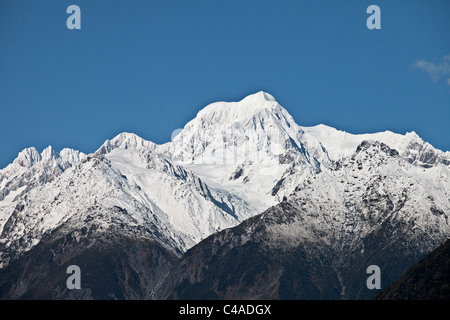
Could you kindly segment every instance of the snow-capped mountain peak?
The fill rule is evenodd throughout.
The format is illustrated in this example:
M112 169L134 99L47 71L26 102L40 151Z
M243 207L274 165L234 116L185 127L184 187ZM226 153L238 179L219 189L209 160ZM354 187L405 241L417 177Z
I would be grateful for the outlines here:
M261 104L261 103L266 101L270 102L272 101L276 101L276 100L272 95L268 93L263 91L259 91L259 92L249 95L241 100L241 102L250 103Z
M38 163L42 162L47 163L59 159L67 163L66 167L77 163L86 155L80 151L69 148L62 149L58 154L52 146L48 146L40 154L35 147L31 147L23 149L12 163L12 164L7 167L1 170L0 169L0 173L4 174L11 169L11 165L14 166L17 165L24 168L29 169Z
M35 163L41 160L41 156L37 150L33 147L29 147L31 148L26 148L19 153L17 157L12 163L17 164L23 167L29 168Z
M238 102L218 102L210 104L201 110L194 119L187 123L183 130L174 138L173 142L165 145L162 149L168 153L172 159L183 162L192 162L205 161L205 154L210 154L210 160L221 162L226 161L233 164L240 164L229 158L236 154L256 155L262 152L276 156L283 153L290 143L301 149L301 139L302 129L297 125L292 117L284 108L280 106L270 94L261 91L246 97Z
M69 148L63 148L59 153L60 156L63 161L71 164L75 164L80 162L86 155L80 151Z
M319 170L320 165L315 156L325 158L321 146L309 148L310 143L306 138L302 129L297 125L292 117L270 94L260 91L237 102L218 102L210 104L200 111L194 119L187 123L183 130L169 143L157 147L158 151L174 162L192 171L205 181L208 185L215 186L237 195L259 210L263 210L278 202L291 188L277 188L280 192L275 192L274 187L286 176L298 170L303 175L307 175L311 172Z
M52 146L49 146L43 150L41 154L41 159L45 161L45 160L49 160L54 159L60 156L55 152L55 151Z
M111 140L106 140L104 144L98 149L96 153L104 154L108 153L117 148L124 149L154 149L155 145L152 141L148 141L133 133L124 132L119 134Z
M13 162L5 168L0 170L0 199L3 203L14 201L27 192L36 187L52 181L63 173L67 169L80 162L86 155L79 151L67 148L64 149L58 154L50 145L40 153L33 147L27 148L21 151Z
M196 122L200 122L205 126L209 126L214 125L221 129L225 129L237 123L244 126L253 118L259 114L263 117L266 117L278 107L280 112L282 108L270 94L260 91L260 92L250 95L238 102L215 102L210 104L197 113L197 117L192 121ZM189 127L192 123L188 123L185 127Z

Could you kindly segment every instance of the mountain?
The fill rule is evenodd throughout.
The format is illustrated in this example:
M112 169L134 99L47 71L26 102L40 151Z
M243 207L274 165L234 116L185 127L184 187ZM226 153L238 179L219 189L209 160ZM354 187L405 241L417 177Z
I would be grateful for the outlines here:
M23 150L14 162L0 172L0 298L100 298L135 299L187 297L194 291L198 295L215 297L366 298L374 293L365 291L360 280L366 276L362 269L370 262L386 269L383 285L396 280L406 269L449 237L449 177L450 155L434 148L412 132L404 135L388 132L354 135L325 126L301 127L269 93L258 92L237 102L219 102L210 104L200 111L171 142L159 145L130 133L123 133L105 142L96 152L87 155L69 148L57 153L50 147L39 153L34 147ZM79 265L83 273L84 289L80 292L65 290L66 267L70 264ZM296 284L308 282L310 290L302 291ZM215 278L218 274L225 282L216 288ZM206 291L193 289L198 285ZM265 269L272 271L266 278Z
M450 237L448 198L449 193L448 176L448 167L436 166L426 169L416 166L400 156L397 151L378 141L363 141L352 155L335 162L328 171L324 171L298 185L294 193L279 204L231 229L224 230L211 236L188 251L172 270L157 295L161 299L367 299L377 294L366 287L367 267L375 265L380 267L383 286L393 282L413 264Z
M286 183L284 188L275 187L286 177L295 173L299 180L320 170L321 162L329 163L322 149L308 146L308 138L285 109L280 106L270 94L263 92L258 92L238 102L219 102L210 104L199 112L170 143L160 146L159 150L169 158L195 173L211 186L216 186L240 197L259 212L277 203L294 189L295 182L290 184Z
M376 299L385 300L450 300L450 240L447 240L443 245L434 250L407 271L399 280L383 289L376 297Z

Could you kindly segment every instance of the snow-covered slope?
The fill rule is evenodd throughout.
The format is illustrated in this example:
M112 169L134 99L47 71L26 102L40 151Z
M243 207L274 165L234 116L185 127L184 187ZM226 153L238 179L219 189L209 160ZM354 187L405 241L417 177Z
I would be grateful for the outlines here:
M191 170L201 177L209 184L226 190L241 197L259 212L281 201L282 197L290 193L293 189L286 186L277 193L273 189L283 178L295 172L300 180L320 170L321 163L328 165L328 159L321 148L310 148L303 131L295 122L286 110L280 106L269 93L259 92L245 98L238 102L219 102L210 104L199 112L170 143L158 147L158 151L164 154L175 162Z
M112 149L109 153L105 154L105 158L110 161L111 167L117 172L130 184L135 186L138 192L131 196L141 202L150 201L157 204L160 209L167 214L169 224L181 233L186 235L187 248L210 234L226 227L233 226L256 213L243 201L228 192L210 187L192 172L172 163L162 155L150 149L141 146L145 145L144 141L136 147L128 145L126 149L122 146Z
M290 199L295 200L301 209L306 209L300 223L304 225L306 217L310 228L323 231L325 240L331 245L337 245L337 238L341 247L364 251L363 239L375 231L390 218L415 227L411 230L397 230L401 233L408 232L412 244L417 244L423 255L450 236L450 183L448 166L438 165L427 169L411 164L401 157L397 151L378 141L365 140L357 148L353 154L334 163L330 170L324 171L314 177L299 184ZM314 241L315 234L304 233L292 223L289 227L274 225L270 232L273 246L280 245L276 239L283 239L283 247L294 245L299 241ZM428 235L426 241L413 241L415 236L423 236L423 232Z
M423 141L415 132L409 132L404 135L395 133L389 131L367 134L353 134L324 125L319 125L312 127L301 127L304 131L306 135L314 137L325 148L330 159L336 161L352 154L360 143L365 140L370 140L382 142L392 148L398 151L400 155L411 163L427 168L439 163L446 165L450 165L450 152L443 152L435 148L428 143Z

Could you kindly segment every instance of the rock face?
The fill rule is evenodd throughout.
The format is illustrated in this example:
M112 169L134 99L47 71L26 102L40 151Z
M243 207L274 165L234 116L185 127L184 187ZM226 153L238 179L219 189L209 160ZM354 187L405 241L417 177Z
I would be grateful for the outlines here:
M24 149L12 164L0 171L0 297L4 299L37 298L68 299L231 298L332 299L363 299L373 297L375 292L366 288L366 267L375 264L381 268L383 287L394 281L411 266L450 237L450 155L434 148L412 132L404 135L388 132L354 135L325 126L301 127L268 93L258 92L238 102L217 102L202 109L171 142L159 146L130 133L123 133L105 143L95 152L88 155L69 149L57 153L50 147L40 153L34 148ZM68 291L65 285L67 265L78 265L82 272L82 291Z

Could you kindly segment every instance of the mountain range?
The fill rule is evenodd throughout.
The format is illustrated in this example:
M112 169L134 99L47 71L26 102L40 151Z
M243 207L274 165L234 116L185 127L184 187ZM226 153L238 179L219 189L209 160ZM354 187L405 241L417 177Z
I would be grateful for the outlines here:
M285 109L267 92L257 92L237 102L217 102L204 107L170 142L159 145L131 133L123 133L104 143L96 152L89 154L66 148L58 153L49 147L40 153L33 147L23 150L12 163L0 171L0 297L4 299L353 299L369 299L377 294L366 286L368 265L380 266L383 287L395 281L416 262L450 238L450 153L438 150L412 132L403 135L388 131L370 134L352 134L323 125L305 127L298 125ZM69 290L66 286L67 266L75 264L81 268L82 290Z

